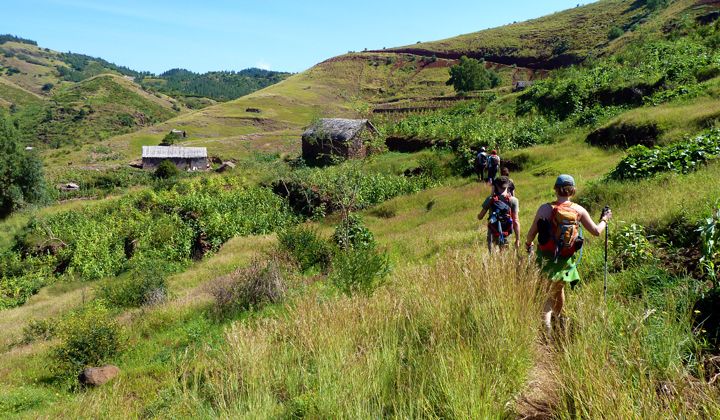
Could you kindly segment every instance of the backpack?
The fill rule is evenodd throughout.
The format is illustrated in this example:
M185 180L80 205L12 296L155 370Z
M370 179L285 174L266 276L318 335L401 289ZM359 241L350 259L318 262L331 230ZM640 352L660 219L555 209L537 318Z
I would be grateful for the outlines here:
M573 207L571 201L559 204L550 204L553 208L551 217L549 221L543 221L542 225L539 225L540 234L539 241L539 250L545 254L553 256L556 260L559 258L569 258L582 248L583 242L582 233L580 225L580 212Z
M488 157L488 168L491 170L496 170L499 168L500 164L500 157L496 155L492 155Z
M497 238L500 245L504 245L506 242L506 238L513 233L513 213L510 198L502 195L493 194L490 205L490 215L488 221L488 228L492 235Z
M480 166L478 167L484 168L487 164L488 155L484 152L480 152L477 156L477 164Z

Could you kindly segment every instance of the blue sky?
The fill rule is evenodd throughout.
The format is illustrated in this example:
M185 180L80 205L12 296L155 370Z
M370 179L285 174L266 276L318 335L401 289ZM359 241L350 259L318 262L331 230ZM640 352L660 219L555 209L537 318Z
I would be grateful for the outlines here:
M515 0L495 1L461 0L368 0L361 2L347 2L324 0L203 0L3 0L3 16L0 33L10 33L38 41L39 45L60 51L72 51L101 57L109 61L138 70L146 70L157 73L179 67L201 72L213 70L239 70L250 67L257 67L296 72L301 71L324 59L352 50L377 49L440 39L540 16L575 6L578 0Z

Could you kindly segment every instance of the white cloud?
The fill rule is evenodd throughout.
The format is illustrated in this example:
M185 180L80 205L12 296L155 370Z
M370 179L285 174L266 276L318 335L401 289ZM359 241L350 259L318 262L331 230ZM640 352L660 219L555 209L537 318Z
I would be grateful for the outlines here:
M263 60L259 60L255 65L257 68L265 70L269 70L271 69L271 65L265 61Z

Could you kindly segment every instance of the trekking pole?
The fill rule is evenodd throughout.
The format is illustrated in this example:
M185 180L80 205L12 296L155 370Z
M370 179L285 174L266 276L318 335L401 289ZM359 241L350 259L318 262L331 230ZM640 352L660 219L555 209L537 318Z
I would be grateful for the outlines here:
M609 224L610 223L606 222L605 233L604 261L604 276L603 293L603 297L605 306L607 302L607 289L608 267L608 253L609 231ZM609 210L609 206L606 205L603 210L601 217L603 217Z

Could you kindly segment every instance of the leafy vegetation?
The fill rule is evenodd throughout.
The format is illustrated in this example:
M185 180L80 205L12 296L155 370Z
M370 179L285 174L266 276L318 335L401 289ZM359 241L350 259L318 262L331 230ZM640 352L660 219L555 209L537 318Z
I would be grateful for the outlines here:
M7 252L0 267L0 307L12 307L23 303L42 286L64 276L81 280L93 280L121 274L131 268L131 275L129 279L116 285L107 285L102 293L117 305L137 304L145 298L146 293L163 286L161 276L139 273L137 266L146 271L148 265L144 260L162 258L166 272L175 272L186 266L190 259L202 257L205 253L215 251L225 242L235 236L272 232L294 222L295 218L282 200L266 188L243 188L234 178L181 183L163 191L131 194L119 200L91 210L69 211L31 220L16 241L13 251Z
M702 38L685 37L672 41L665 40L638 44L634 44L618 54L583 67L574 67L556 72L549 78L535 84L521 95L517 103L517 113L521 116L534 110L547 117L566 119L572 117L579 118L585 114L599 112L598 107L633 107L648 103L656 105L676 98L697 95L698 72L710 65L720 60L720 55L705 45Z
M633 147L627 150L628 155L623 159L609 175L609 178L617 180L634 180L652 176L659 173L671 171L681 173L686 173L696 170L709 160L717 158L720 153L720 131L712 130L693 139L662 147L656 147L651 149L641 145Z
M24 150L19 141L19 136L17 130L6 116L0 111L0 219L6 217L12 212L29 204L39 204L46 200L47 194L43 171L42 163L38 155L34 152Z
M156 178L161 179L169 179L177 177L180 173L180 171L174 163L170 160L163 160L158 166L154 174Z
M317 231L299 224L298 226L290 227L278 233L278 241L281 250L290 254L299 267L301 272L306 272L314 270L325 272L329 269L333 251L328 241L322 238Z
M60 343L52 349L52 356L54 363L53 370L56 375L67 380L74 380L83 368L90 366L99 366L108 361L122 350L123 342L123 335L122 330L118 322L114 320L109 310L99 301L95 301L78 310L69 313L59 325L57 333Z
M500 76L495 72L486 68L484 60L477 60L463 56L458 64L450 68L450 79L445 83L449 86L452 85L457 93L462 93L479 90L483 90L497 87L501 81Z
M291 207L298 213L308 217L317 217L338 211L346 214L352 211L366 208L400 195L415 193L434 185L438 182L426 177L408 177L371 171L364 171L356 162L348 162L327 169L305 168L294 171L275 182L272 188L276 193L288 199Z

